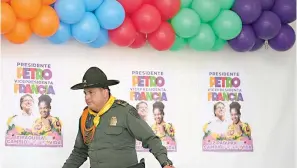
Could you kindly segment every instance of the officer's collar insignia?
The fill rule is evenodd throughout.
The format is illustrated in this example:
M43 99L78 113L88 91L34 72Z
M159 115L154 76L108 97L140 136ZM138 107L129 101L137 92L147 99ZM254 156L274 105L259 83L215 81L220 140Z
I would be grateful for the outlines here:
M116 126L117 122L117 118L115 117L111 117L110 122L110 126Z

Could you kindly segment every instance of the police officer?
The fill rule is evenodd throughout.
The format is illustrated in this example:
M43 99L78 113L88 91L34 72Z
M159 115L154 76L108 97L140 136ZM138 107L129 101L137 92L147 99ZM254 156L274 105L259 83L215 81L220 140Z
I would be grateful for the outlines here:
M109 86L119 84L119 80L109 80L103 71L97 67L90 67L85 73L83 77L82 82L71 87L72 90L84 89L86 105L79 120L79 128L72 152L64 164L62 168L79 168L87 159L89 157L91 168L116 168L139 167L144 164L138 163L137 154L135 147L136 139L142 142L143 148L148 148L158 161L163 168L173 168L172 162L168 159L166 148L162 145L161 141L154 133L147 123L141 119L136 109L125 101L116 99L111 95Z

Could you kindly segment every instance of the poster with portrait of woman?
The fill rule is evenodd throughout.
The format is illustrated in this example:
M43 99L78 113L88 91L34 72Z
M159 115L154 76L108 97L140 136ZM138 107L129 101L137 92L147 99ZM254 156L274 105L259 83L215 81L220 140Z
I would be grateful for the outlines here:
M154 133L161 139L163 145L167 148L168 152L177 152L175 133L175 129L174 125L167 116L170 116L171 111L166 111L166 106L170 105L168 99L166 90L165 79L166 79L164 73L161 71L132 71L132 85L130 89L130 103L135 106L142 120L146 121L151 128ZM137 152L145 152L149 150L144 148L143 147L141 141L137 141L136 146Z
M226 152L230 151L235 152L253 152L253 143L251 127L247 121L242 117L246 112L243 107L245 102L243 90L241 86L241 77L239 72L210 72L208 77L208 81L209 85L207 99L207 109L208 116L211 116L209 120L204 122L206 123L203 126L203 135L202 147L203 151L209 151Z
M14 78L8 81L7 80L7 85L3 86L6 93L9 95L5 101L8 101L10 105L14 104L15 107L10 107L11 110L7 110L7 128L5 136L5 146L34 147L63 147L62 124L58 116L53 115L51 111L56 94L54 83L54 74L51 67L51 64L17 62L10 72L13 74L4 73L6 79ZM4 106L4 110L9 107Z

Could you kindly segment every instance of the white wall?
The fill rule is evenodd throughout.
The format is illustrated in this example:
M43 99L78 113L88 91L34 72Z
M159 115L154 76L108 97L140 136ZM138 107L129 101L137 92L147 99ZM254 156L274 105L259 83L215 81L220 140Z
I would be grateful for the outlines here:
M0 167L7 168L57 168L61 166L71 152L76 134L77 128L77 120L84 105L82 92L70 91L69 86L81 81L82 75L89 66L96 65L106 71L108 76L123 81L130 81L130 77L126 72L143 69L161 70L167 72L170 83L171 96L170 105L174 112L174 120L177 131L178 147L178 152L169 155L174 162L177 168L198 167L216 168L220 166L231 168L262 168L266 167L273 168L294 168L294 147L294 107L295 101L293 92L295 85L292 81L295 77L295 71L296 53L295 49L282 53L264 49L251 53L236 53L227 48L223 51L217 52L198 52L192 51L170 52L158 52L148 48L134 50L126 48L119 48L112 45L99 49L90 48L73 41L63 45L55 45L35 37L23 45L12 45L2 39L2 66L6 67L16 60L26 62L49 62L61 71L62 67L68 69L55 74L57 93L55 105L55 109L64 122L64 148L44 148L4 147L4 138L0 138L2 160ZM210 71L237 71L241 73L244 84L245 102L244 117L252 127L254 143L254 152L248 153L207 153L201 151L202 126L208 117L206 113L209 109L205 107L206 97L204 93L207 89L208 79L204 77ZM124 84L112 87L112 91L118 98L128 99L128 86ZM4 132L6 128L6 122L7 116L6 111L1 110L0 127L0 132ZM151 155L140 155L149 159L148 168L158 168L158 164ZM2 89L1 104L3 109L3 99L14 98ZM6 79L2 79L4 88L5 83L13 81L5 75ZM9 70L1 68L5 73ZM88 168L88 162L83 167Z

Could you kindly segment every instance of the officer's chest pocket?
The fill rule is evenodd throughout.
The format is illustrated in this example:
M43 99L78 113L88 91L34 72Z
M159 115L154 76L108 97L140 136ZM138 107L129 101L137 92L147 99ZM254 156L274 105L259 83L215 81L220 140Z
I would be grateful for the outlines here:
M110 126L106 128L104 132L106 135L111 136L118 136L122 134L124 130L124 128L119 126Z

